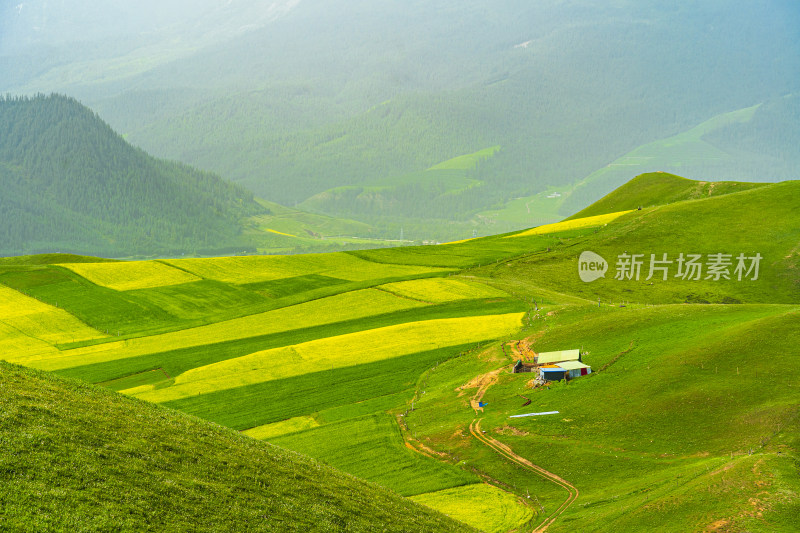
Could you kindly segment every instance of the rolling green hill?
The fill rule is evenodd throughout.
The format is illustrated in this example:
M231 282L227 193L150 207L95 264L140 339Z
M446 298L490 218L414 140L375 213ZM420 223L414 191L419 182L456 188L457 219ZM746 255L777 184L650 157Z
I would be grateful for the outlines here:
M639 175L591 205L566 219L570 220L627 210L664 205L682 201L723 195L764 186L763 184L736 182L700 182L691 180L667 173L660 172Z
M663 531L793 531L800 507L798 386L800 325L800 181L765 184L695 182L664 173L643 174L585 211L593 215L519 232L437 246L408 247L329 254L95 263L49 258L0 262L0 352L7 361L99 384L123 394L176 409L305 454L418 501L485 531L642 531L657 523ZM540 352L579 348L591 375L546 386L533 384L534 373L512 374L512 363ZM582 282L580 256L590 250L609 263L605 277ZM641 262L639 273L626 267L625 257ZM554 411L558 414L518 418L511 415Z
M470 528L375 485L351 477L307 457L287 451L188 416L114 394L105 389L0 362L0 440L3 450L0 456L0 500L3 510L0 525L4 531L58 531L70 528L85 531L115 530L206 531L376 531L466 531Z

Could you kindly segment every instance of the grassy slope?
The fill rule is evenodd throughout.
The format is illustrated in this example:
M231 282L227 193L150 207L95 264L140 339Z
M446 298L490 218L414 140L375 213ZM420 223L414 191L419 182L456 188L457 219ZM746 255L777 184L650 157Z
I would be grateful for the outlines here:
M792 516L797 513L800 484L793 473L798 461L797 361L791 349L798 342L798 306L731 306L681 305L631 309L583 307L540 316L527 333L538 351L575 346L590 352L583 359L595 369L595 375L546 390L532 390L525 386L531 375L501 374L499 383L486 391L482 428L526 458L575 484L581 492L578 501L550 530L646 530L656 515L663 531L701 530L720 519L733 530L793 531ZM456 428L464 428L476 416L454 388L465 383L471 365L476 376L481 372L480 361L448 361L427 384L427 393L407 419L410 428L434 448L468 460L472 466L492 472L493 476L536 495L546 509L555 509L567 494L542 485L536 477L507 471ZM511 420L508 415L559 410L559 415ZM533 400L525 407L520 394Z
M641 174L586 208L571 216L567 220L575 219L620 211L668 204L686 200L722 195L764 186L765 184L734 182L700 182L661 172Z
M568 302L555 292L523 333L538 351L579 347L588 352L584 359L598 373L566 385L532 392L526 385L531 376L502 374L499 384L487 390L484 429L525 457L576 484L581 498L550 530L642 530L651 527L655 515L664 531L700 530L714 525L732 530L793 531L800 485L793 473L798 461L797 361L799 284L798 274L798 182L764 186L722 196L680 202L634 213L601 229L560 233L562 247L471 270L476 275L514 287L522 294L539 297L539 287L582 296L596 303L561 305ZM463 435L474 414L455 387L511 358L507 355L493 364L477 357L447 361L427 383L427 392L407 422L433 448L464 459L525 491L535 492L545 508L555 509L567 495L519 472L505 471L497 459ZM761 283L700 281L693 285L673 280L648 284L604 279L585 285L577 277L577 254L592 249L609 259L621 251L686 252L759 251L768 259L762 265ZM682 302L693 298L715 301L738 300L740 305L691 304L647 306L647 302ZM651 191L636 191L657 205L676 200L676 187L659 196ZM558 410L560 415L510 421L509 414ZM698 190L698 183L676 179L677 196ZM627 307L597 306L598 294L603 300L628 301ZM753 302L781 302L785 305L757 305ZM533 400L523 408L521 394ZM601 206L591 213L611 211Z
M270 348L421 319L484 315L535 307L518 337L529 336L537 352L582 346L597 374L548 391L531 391L524 386L530 376L501 375L499 383L486 390L483 429L524 456L575 483L582 495L552 529L642 529L662 515L666 530L701 529L719 519L734 529L781 530L797 510L797 482L790 474L797 460L796 357L799 286L798 182L790 182L670 203L699 185L668 176L668 187L646 181L666 178L657 174L638 179L645 192L624 194L637 203L647 196L656 207L635 211L598 228L579 228L554 234L478 239L452 245L363 251L344 256L298 258L260 264L256 259L174 263L216 280L219 287L282 300L283 285L302 291L284 305L355 289L330 273L352 264L370 266L367 270L346 275L368 286L390 281L366 278L400 271L396 265L465 269L457 279L490 284L514 296L470 301L471 290L461 294L465 299L296 330L260 337L257 330L233 341L161 352L67 370L70 375L102 381L118 390L165 381L164 368L171 374ZM509 349L484 343L484 349L458 346L205 394L172 402L168 405L240 430L295 418L303 424L289 424L271 437L387 483L386 469L407 459L408 452L392 434L397 426L377 424L371 438L392 443L369 465L353 462L347 444L360 420L387 420L385 413L406 414L403 438L445 453L440 459L493 480L500 487L525 498L528 516L545 516L565 499L560 489L513 466L467 435L474 414L467 401L477 390L461 387L475 377L511 362ZM614 281L614 255L626 250L641 253L761 253L764 257L759 281ZM11 286L49 293L48 272L65 272L57 267L7 267L1 279ZM140 295L161 291L151 304L171 309L196 291L197 313L216 308L200 296L207 280L180 285L181 291L166 295L160 287L127 292ZM597 251L612 263L608 277L586 285L577 277L577 256L585 249ZM427 285L432 301L440 298L434 289L451 278L384 286L400 298L424 298ZM531 411L564 409L564 416L508 422L507 415L522 412L519 394L532 398ZM462 507L458 490L421 498L447 509ZM429 468L426 487L443 487L459 471L444 464L441 477ZM76 290L61 306L89 311ZM400 476L389 482L404 492L415 476ZM627 301L627 307L597 306L598 296L604 301ZM409 277L430 277L430 268L409 270ZM741 305L682 304L687 301L737 302ZM141 335L159 331L156 318ZM506 526L531 528L534 522ZM444 300L460 293L453 287ZM417 409L408 412L413 397Z
M169 386L173 376L214 363L286 346L301 346L350 333L359 335L398 325L406 328L422 321L476 317L485 327L484 315L524 312L525 306L508 298L508 294L481 284L438 277L403 283L402 279L445 275L449 271L413 265L392 265L368 261L350 255L234 258L202 261L178 261L170 263L205 279L172 285L174 271L164 270L165 262L120 263L115 267L93 265L64 267L35 265L7 267L0 274L6 283L42 298L41 308L56 310L54 297L57 293L59 305L96 323L99 317L118 327L127 324L139 326L125 331L129 338L113 337L90 343L73 343L56 348L50 345L17 348L12 358L19 360L22 349L37 350L29 365L65 367L62 373L97 382L117 390ZM446 340L438 330L417 347L403 351L397 359L367 363L360 356L341 368L324 371L311 365L305 374L191 397L168 404L182 410L241 430L300 416L317 418L339 443L349 440L350 420L379 414L382 421L370 435L385 445L378 456L382 469L374 472L348 467L351 473L371 475L369 479L405 492L417 484L416 494L480 481L476 476L420 456L404 447L392 418L382 413L402 405L412 393L417 379L430 366L471 348L469 335ZM363 352L371 358L381 356L384 341L402 346L404 335L389 337ZM225 294L231 307L226 315L234 320L221 321L224 306ZM252 313L265 303L279 307L265 313ZM80 272L109 287L101 287L79 276ZM150 317L147 322L138 319L133 310ZM199 320L213 323L191 329ZM432 350L440 342L448 347ZM69 290L53 291L64 284ZM330 356L328 349L316 354ZM419 486L419 475L427 480ZM159 335L166 325L169 332Z
M532 254L482 272L492 278L514 280L535 279L535 285L597 301L657 303L690 302L735 303L740 302L789 303L800 300L800 283L797 276L800 233L800 181L778 183L717 197L704 198L636 211L614 220L607 227L560 233L564 245L546 254ZM650 254L655 254L659 260L664 252L674 262L680 254L733 254L733 262L739 253L763 255L758 280L737 281L735 276L717 281L703 279L696 281L674 279L678 265L673 264L669 278L664 282L660 273L648 280ZM578 277L578 256L585 250L595 251L609 262L609 270L605 277L591 283L583 283ZM640 280L614 280L617 256L625 252L645 254Z
M3 509L0 525L5 531L62 530L66 529L136 531L151 528L166 531L196 530L207 531L343 530L374 531L376 526L387 531L460 531L468 528L379 487L341 473L304 456L285 451L206 422L73 381L0 363L0 440L3 452L0 456L0 503Z

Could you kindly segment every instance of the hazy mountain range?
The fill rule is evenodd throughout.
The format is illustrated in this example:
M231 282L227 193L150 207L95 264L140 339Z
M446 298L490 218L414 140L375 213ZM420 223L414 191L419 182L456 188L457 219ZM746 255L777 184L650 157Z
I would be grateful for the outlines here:
M800 103L800 10L790 1L736 4L719 1L694 2L504 1L380 2L352 1L229 2L205 1L163 3L26 2L0 7L0 90L14 94L57 91L79 98L133 143L158 156L180 160L239 183L263 198L322 213L359 219L389 236L403 227L412 238L494 233L554 220L573 213L635 175L649 170L665 170L700 179L780 180L796 177L800 154ZM491 149L488 156L473 158L471 164L424 172L450 159Z

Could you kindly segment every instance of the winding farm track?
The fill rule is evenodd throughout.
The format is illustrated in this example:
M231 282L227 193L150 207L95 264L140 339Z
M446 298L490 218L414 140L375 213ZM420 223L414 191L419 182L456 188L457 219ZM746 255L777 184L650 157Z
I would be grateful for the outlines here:
M517 464L543 478L554 483L568 491L568 498L534 530L534 533L542 533L577 499L579 492L575 486L562 478L532 463L526 459L518 455L508 446L494 439L483 434L480 427L481 419L474 419L470 426L470 431L474 437L503 457Z

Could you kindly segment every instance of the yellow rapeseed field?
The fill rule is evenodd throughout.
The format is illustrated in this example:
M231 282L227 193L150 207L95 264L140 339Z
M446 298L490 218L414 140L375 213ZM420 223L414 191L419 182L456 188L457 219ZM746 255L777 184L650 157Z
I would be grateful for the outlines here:
M299 416L293 418L273 423L260 426L243 431L242 433L256 439L265 440L278 436L316 427L320 425L312 416Z
M284 308L203 326L157 335L107 343L64 351L56 354L29 356L18 354L13 362L49 371L121 359L170 350L245 338L366 317L378 314L425 306L422 302L398 297L376 289L366 289L345 293Z
M315 274L353 281L357 281L414 275L449 270L440 268L386 264L370 262L345 253L335 254L306 254L283 256L260 256L230 257L206 259L182 259L165 261L171 264L196 274L201 277L230 283L243 284L260 282L305 275Z
M199 280L200 278L190 273L157 261L137 261L135 262L82 263L65 264L62 265L95 284L120 291L175 285Z
M267 228L266 231L276 234L286 236L297 238L297 236L295 235L290 234L282 232L272 229Z
M52 345L42 340L34 338L23 333L17 329L0 321L0 360L15 362L15 357L19 354L24 354L28 356L37 357L52 355L58 353L58 350Z
M533 509L521 502L517 496L487 483L481 483L452 488L430 493L426 493L410 497L410 499L439 511L453 518L490 533L516 530L531 520L534 516Z
M632 210L623 211L593 216L550 224L539 226L517 234L506 237L509 238L547 234L576 229L599 226L606 224L625 214L630 213Z
M379 288L398 295L423 301L435 303L440 303L459 300L500 297L508 297L507 293L482 283L463 280L442 278L425 279L391 283L379 286Z
M441 319L407 323L325 338L290 346L271 349L189 370L176 377L174 385L160 389L140 392L135 396L149 401L164 402L206 393L303 374L311 370L317 371L361 364L439 348L498 338L512 333L519 329L524 313Z
M42 302L5 286L0 285L0 321L22 335L35 338L50 344L68 343L105 337L105 335L85 324L64 310ZM12 357L21 353L28 353L24 349L12 354L0 354L0 358ZM7 332L0 339L4 339L17 336Z

